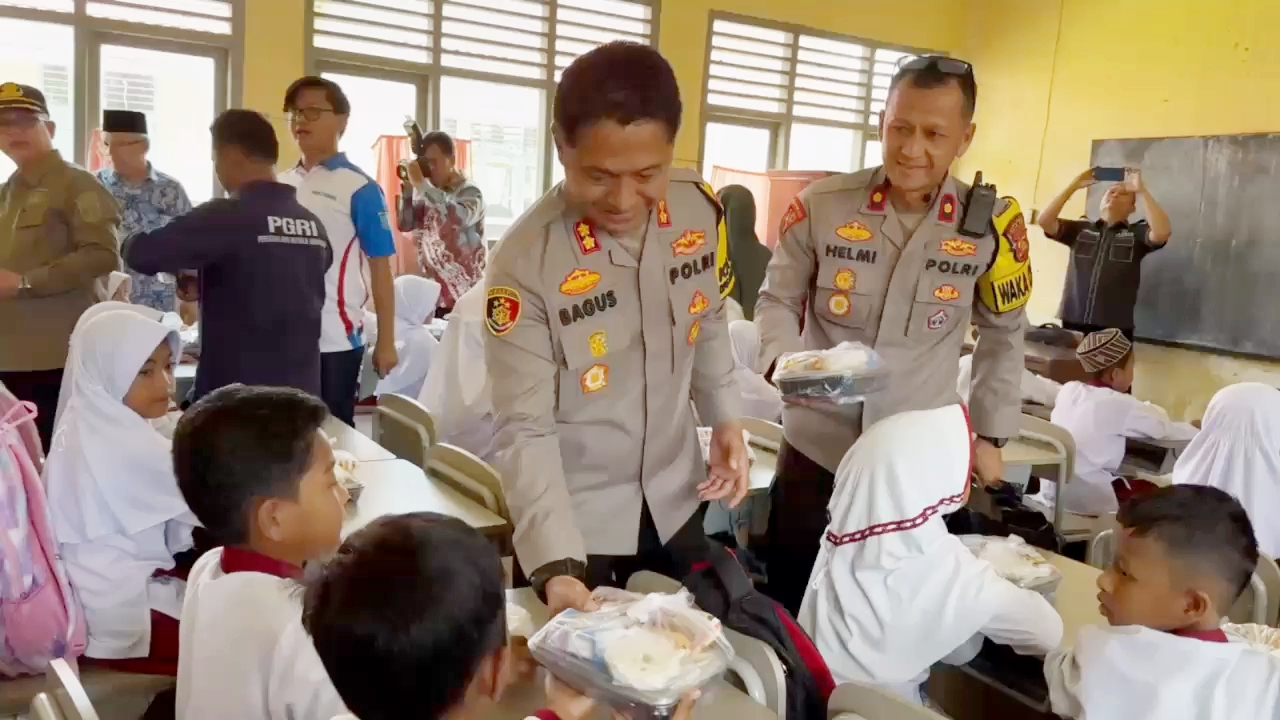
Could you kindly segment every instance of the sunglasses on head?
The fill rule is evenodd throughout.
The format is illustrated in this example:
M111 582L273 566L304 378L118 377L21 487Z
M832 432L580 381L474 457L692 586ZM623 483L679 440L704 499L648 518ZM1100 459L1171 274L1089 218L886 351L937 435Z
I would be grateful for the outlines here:
M933 68L947 75L962 76L973 76L973 66L966 61L948 57L928 55L930 56L911 57L903 58L898 65L898 71L921 71Z

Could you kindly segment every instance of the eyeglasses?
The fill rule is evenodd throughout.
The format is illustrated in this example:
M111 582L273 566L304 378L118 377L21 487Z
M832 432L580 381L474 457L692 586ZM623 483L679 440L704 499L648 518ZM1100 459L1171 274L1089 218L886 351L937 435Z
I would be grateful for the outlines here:
M290 121L296 122L300 119L304 119L308 121L317 121L327 113L334 113L334 109L328 108L309 107L307 108L296 108L288 111L287 116Z
M973 76L973 67L969 62L954 58L932 55L916 57L906 57L900 60L897 69L901 71L920 71L935 68L944 74L956 76Z

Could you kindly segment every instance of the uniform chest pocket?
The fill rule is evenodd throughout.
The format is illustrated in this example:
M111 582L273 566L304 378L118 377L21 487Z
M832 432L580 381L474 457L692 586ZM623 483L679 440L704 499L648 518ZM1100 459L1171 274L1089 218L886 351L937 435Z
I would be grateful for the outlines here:
M563 362L566 369L576 371L584 370L598 363L603 363L615 358L626 347L630 344L630 336L620 331L611 332L610 324L602 318L577 323L562 329L559 333Z
M49 214L47 206L42 204L38 206L28 205L22 208L19 212L15 222L15 227L19 229L25 229L36 228L44 225Z
M1133 261L1135 253L1135 236L1131 233L1119 233L1111 237L1109 252L1109 256L1112 261L1129 263Z
M15 244L26 248L21 254L32 260L31 267L42 266L71 251L69 229L61 214L50 210L45 204L23 206L15 220L14 233Z
M1089 232L1079 234L1076 240L1073 251L1074 256L1083 259L1091 259L1097 254L1099 242L1099 238L1097 234Z

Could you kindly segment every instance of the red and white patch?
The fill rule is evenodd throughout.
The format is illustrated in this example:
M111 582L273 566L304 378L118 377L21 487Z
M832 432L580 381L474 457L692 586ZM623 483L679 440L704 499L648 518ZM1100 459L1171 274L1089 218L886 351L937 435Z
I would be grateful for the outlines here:
M796 196L791 202L784 214L781 220L780 225L779 236L784 235L797 224L807 218L807 213L801 200Z
M929 315L926 322L926 326L928 330L933 331L941 330L947 323L950 317L948 311L944 309L940 309Z
M521 296L517 290L504 286L496 286L489 289L486 296L486 325L491 334L498 336L505 335L515 327L520 317L522 306Z
M952 194L948 193L943 195L939 203L938 216L938 221L944 223L954 223L956 214L956 197Z
M1029 244L1025 222L1023 215L1019 213L1012 218L1002 234L1010 244L1016 261L1020 263L1027 261L1029 254Z

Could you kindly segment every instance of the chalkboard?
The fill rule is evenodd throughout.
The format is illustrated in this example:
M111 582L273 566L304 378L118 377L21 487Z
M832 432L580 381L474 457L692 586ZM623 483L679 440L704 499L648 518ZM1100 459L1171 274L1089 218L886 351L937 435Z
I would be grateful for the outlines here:
M1135 317L1135 333L1139 338L1267 357L1280 357L1280 133L1230 136L1094 140L1091 165L1138 167L1149 189L1170 218L1173 235L1166 247L1145 257ZM1090 188L1088 199L1089 218L1097 218L1099 202L1107 183Z

